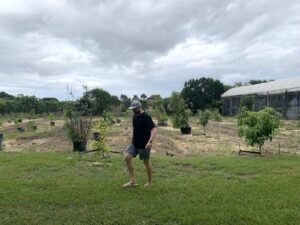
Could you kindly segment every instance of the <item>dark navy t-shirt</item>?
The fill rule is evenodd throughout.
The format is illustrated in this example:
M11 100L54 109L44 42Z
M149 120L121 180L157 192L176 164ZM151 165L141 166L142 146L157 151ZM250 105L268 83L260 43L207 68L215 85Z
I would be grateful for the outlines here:
M133 127L133 135L132 142L135 147L145 149L145 147L149 140L151 136L151 131L155 126L155 125L151 117L151 116L144 112L142 114L138 115L134 115L132 119Z

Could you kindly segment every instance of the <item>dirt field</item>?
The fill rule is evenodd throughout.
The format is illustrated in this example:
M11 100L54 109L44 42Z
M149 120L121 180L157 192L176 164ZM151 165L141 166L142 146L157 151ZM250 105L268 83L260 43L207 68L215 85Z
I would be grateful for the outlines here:
M203 134L203 128L197 124L197 117L191 118L192 131L192 135L181 135L180 130L172 128L170 120L167 127L158 127L158 137L154 144L152 151L159 154L166 154L166 152L177 155L182 156L204 154L229 154L236 153L240 150L258 150L254 148L247 147L243 140L238 137L237 132L236 120L232 118L223 118L223 122L218 122L210 121L207 127L206 135ZM50 126L48 120L41 118L33 120L37 127L37 131L26 131L23 133L18 132L17 127L24 127L26 130L26 124L29 120L23 120L23 123L18 126L13 123L4 122L0 132L4 134L4 151L63 151L65 152L72 151L72 144L67 138L67 132L64 126L64 122L63 118L57 119L54 126ZM283 126L278 132L278 134L271 143L267 142L264 147L264 152L270 154L295 153L300 154L300 129L295 121L285 121ZM112 151L122 151L130 143L132 131L130 117L120 119L123 121L119 124L116 124L111 127L108 137L108 143Z

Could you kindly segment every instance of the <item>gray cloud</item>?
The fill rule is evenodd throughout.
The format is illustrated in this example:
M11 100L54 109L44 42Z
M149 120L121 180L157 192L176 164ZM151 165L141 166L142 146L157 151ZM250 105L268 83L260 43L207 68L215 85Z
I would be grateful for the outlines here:
M300 56L300 30L299 1L291 0L284 2L277 0L254 0L246 2L241 0L200 0L130 1L121 0L107 1L85 0L53 0L41 1L33 0L23 1L0 1L0 88L13 94L21 93L65 98L67 84L72 85L79 97L82 84L87 84L91 87L101 87L115 94L125 93L129 95L144 93L148 94L159 93L167 97L173 90L180 90L187 79L204 76L208 76L220 79L224 82L231 83L253 79L277 79L300 75L297 60Z

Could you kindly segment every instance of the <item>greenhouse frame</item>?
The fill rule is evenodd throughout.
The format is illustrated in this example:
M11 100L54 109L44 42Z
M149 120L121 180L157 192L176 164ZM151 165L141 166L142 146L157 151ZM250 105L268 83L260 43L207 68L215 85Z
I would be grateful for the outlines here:
M253 96L254 100L253 111L258 111L266 107L270 107L282 114L285 119L292 120L296 120L300 119L299 105L300 101L300 77L296 77L287 79L268 82L255 85L236 87L229 90L222 95L222 114L226 116L234 116L240 112L240 103L243 96Z

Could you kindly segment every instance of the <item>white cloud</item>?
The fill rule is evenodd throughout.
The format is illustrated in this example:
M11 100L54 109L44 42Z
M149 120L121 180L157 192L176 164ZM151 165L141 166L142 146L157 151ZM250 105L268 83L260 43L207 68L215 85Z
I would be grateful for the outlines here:
M105 1L87 0L47 0L43 1L31 0L14 0L8 1L0 0L0 86L2 90L15 94L19 93L58 97L64 99L66 95L66 86L71 84L78 97L81 93L83 84L93 87L101 87L115 94L124 93L130 95L144 93L148 94L159 93L165 96L170 95L171 91L181 89L185 80L205 76L217 78L227 83L231 83L253 79L277 79L295 76L300 76L298 59L300 55L300 18L299 14L300 4L297 0L283 2L279 0L255 0L246 2L241 0L188 0L184 2L177 0L126 1L122 0Z

